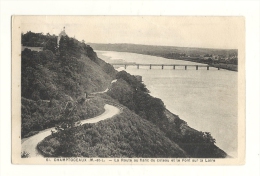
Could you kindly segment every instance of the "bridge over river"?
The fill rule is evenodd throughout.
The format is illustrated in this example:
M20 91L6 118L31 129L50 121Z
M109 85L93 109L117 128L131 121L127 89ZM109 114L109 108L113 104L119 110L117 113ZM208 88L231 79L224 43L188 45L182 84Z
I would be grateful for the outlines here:
M138 70L140 66L149 66L150 69L152 69L152 67L158 66L162 68L160 69L164 69L166 67L172 67L174 69L177 67L183 67L186 71L187 69L187 67L195 67L197 71L199 68L200 67L206 67L208 71L210 67L214 67L213 66L207 65L196 65L180 64L146 64L130 63L110 63L111 65L116 66L124 66L125 70L127 67L128 66L136 66ZM218 68L217 66L218 70L220 70L219 66Z

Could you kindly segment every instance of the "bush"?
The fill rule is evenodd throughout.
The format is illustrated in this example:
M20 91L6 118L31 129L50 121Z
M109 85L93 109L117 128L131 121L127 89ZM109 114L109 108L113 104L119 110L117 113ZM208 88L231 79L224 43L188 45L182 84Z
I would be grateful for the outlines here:
M24 151L22 152L21 153L21 158L29 158L30 156L30 154L28 152Z

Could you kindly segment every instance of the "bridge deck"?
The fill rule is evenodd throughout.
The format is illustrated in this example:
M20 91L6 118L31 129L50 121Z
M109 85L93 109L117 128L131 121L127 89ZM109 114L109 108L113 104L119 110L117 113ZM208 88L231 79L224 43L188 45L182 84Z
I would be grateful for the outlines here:
M163 70L165 66L170 66L174 68L172 69L174 69L179 66L181 66L185 68L186 71L187 69L187 67L196 67L196 71L197 69L198 71L199 67L206 67L208 71L210 67L214 67L215 66L205 65L207 64L203 65L187 64L146 64L130 63L110 63L111 65L118 66L124 66L126 70L127 66L137 66L137 68L138 70L140 66L149 66L151 70L152 68L152 66L161 66L161 67ZM219 70L220 70L220 67L215 67Z
M121 66L139 66L137 65L142 66L191 66L206 67L211 67L208 65L197 65L181 64L146 64L130 63L111 63L111 65L115 65L119 66L123 65Z

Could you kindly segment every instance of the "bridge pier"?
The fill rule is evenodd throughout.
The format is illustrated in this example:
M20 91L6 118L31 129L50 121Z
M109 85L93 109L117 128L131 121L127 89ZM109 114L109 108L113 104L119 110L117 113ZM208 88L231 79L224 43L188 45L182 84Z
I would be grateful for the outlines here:
M164 65L162 65L162 70L164 67Z
M152 66L151 65L150 63L150 70Z
M187 70L187 65L185 65L185 70Z
M137 64L137 69L139 69L139 64Z
M198 65L196 65L196 70L198 70Z
M209 70L209 66L207 66L207 70Z
M173 69L175 70L175 65L173 65Z

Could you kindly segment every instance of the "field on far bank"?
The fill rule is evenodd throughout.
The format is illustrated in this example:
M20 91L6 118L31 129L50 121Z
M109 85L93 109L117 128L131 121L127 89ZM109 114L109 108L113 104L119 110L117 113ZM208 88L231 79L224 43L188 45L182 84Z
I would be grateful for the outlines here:
M238 51L235 49L222 49L200 48L181 47L169 46L159 46L151 45L129 44L106 44L88 43L95 50L109 51L126 52L141 54L154 56L161 57L168 59L181 60L194 62L208 64L211 66L218 67L228 70L233 71L237 71L237 62L233 57L237 56ZM218 60L212 58L216 58L217 56ZM230 59L224 60L229 57Z
M211 64L212 66L217 67L228 70L234 71L238 71L238 65L232 64L225 64L219 63L221 64Z

